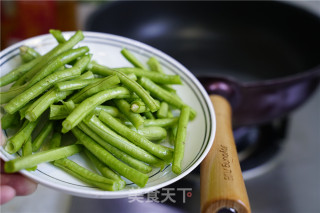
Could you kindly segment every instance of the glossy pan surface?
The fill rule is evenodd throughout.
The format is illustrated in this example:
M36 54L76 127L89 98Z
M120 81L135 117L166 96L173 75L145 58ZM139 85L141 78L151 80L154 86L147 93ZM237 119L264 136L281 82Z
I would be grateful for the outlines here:
M320 22L319 18L303 10L285 3L268 1L260 2L191 2L155 2L117 2L107 3L91 16L86 26L87 30L111 33L128 37L141 41L157 48L169 54L183 64L200 79L209 93L221 94L228 98L233 108L233 121L234 126L247 125L265 122L284 115L300 105L309 97L319 84L320 68Z

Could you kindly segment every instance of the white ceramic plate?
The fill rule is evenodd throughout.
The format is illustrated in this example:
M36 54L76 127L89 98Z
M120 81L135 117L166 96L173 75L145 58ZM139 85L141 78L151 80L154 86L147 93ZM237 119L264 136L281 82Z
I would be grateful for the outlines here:
M183 101L192 107L197 111L197 116L188 126L187 137L185 145L185 154L182 163L182 173L178 176L171 171L171 165L166 167L163 171L155 168L149 175L149 180L145 187L140 188L128 180L125 189L113 192L100 190L87 185L69 175L63 171L49 163L44 163L38 166L37 170L32 172L24 170L21 173L39 183L54 189L62 191L66 193L78 196L94 198L120 198L134 195L147 193L166 186L184 177L199 165L206 155L212 145L215 132L215 117L213 108L207 93L197 79L181 64L169 56L158 50L140 42L118 36L107 34L88 32L84 32L85 39L76 46L88 46L93 56L93 60L110 67L116 67L131 66L124 58L119 51L124 47L133 53L141 62L146 62L150 56L154 56L159 60L165 72L169 74L176 74L180 75L183 82L183 86L174 86ZM0 57L1 77L22 62L19 56L19 47L22 45L27 45L32 47L42 54L53 48L57 43L51 35L41 35L20 42L2 51ZM77 154L69 158L90 169L94 168L81 154ZM17 157L17 155L9 155L1 146L0 151L1 158L6 161ZM66 32L64 37L69 38L74 32ZM3 131L4 135L9 136L7 132ZM3 87L2 92L9 87Z

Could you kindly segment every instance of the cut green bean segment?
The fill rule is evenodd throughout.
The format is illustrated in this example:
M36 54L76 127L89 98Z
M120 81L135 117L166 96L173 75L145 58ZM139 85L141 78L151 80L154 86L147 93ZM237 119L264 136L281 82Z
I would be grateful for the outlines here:
M122 99L117 99L119 100L114 100L115 105L116 105L122 114L124 114L129 121L137 128L138 128L143 125L144 119L140 114L132 112L130 108L131 107L129 103L126 100Z
M121 83L122 83L127 87L141 98L150 110L152 112L154 112L158 110L159 106L157 102L151 97L149 93L140 86L137 82L130 79L124 74L120 72L117 72L118 77L119 76Z
M73 133L82 144L93 154L100 160L109 167L124 177L130 180L134 183L141 187L144 187L148 180L148 175L142 173L134 169L122 162L117 159L111 154L93 140L88 136L76 127L72 129Z
M160 73L164 73L164 72L159 62L155 57L151 57L147 62L148 65L151 71L159 72ZM165 84L161 84L160 86L166 90L170 92L172 92L176 93L176 90L171 87L173 86Z
M85 46L86 47L80 47L76 49L72 49L62 53L59 55L53 58L42 68L32 77L28 83L27 83L29 87L33 85L52 73L61 67L62 67L66 64L82 56L89 51L89 48ZM79 64L75 65L76 67L83 66L83 70L85 69L88 63L84 63L84 65L77 63Z
M60 82L56 84L55 85L58 91L65 91L76 90L81 89L89 85L97 82L101 80L102 79L83 79L81 80L75 80Z
M46 109L50 107L50 120L56 120L65 118L68 114L67 111L62 111L63 109L60 111L56 111L56 109L52 112L54 112L52 116L51 107L52 106L54 102L55 103L64 99L68 96L72 94L72 91L63 91L59 92L54 88L53 88L47 92L39 98L30 106L25 110L29 113L27 113L27 117L26 118L31 121L34 120L42 114ZM92 72L87 72L76 78L80 80L83 79L92 78L93 76ZM62 114L62 118L60 114L59 116L59 112L63 113ZM63 108L62 104L60 106Z
M31 61L35 59L36 58L41 56L37 51L32 48L28 46L27 46L24 45L19 48L20 52L20 56L23 62L26 63Z
M171 85L161 84L158 85L163 88L165 90L169 92L175 96L177 98L181 98L176 94L176 90L174 88L173 89Z
M96 167L103 176L110 179L117 181L123 185L123 188L126 184L126 182L116 173L104 164L89 151L86 149L84 149L84 151L86 155Z
M166 118L168 116L169 106L166 102L161 102L159 110L156 112L157 118Z
M66 40L62 34L63 33L59 30L51 29L49 31L57 41L59 43L65 43L66 41Z
M151 127L146 127L137 129L135 128L130 128L141 135L147 139L151 141L160 141L166 138L167 136L167 132L164 128L155 126Z
M85 120L86 125L93 131L102 138L110 144L115 147L133 157L139 160L153 165L160 164L162 163L160 159L157 158L141 148L132 143L123 137L122 137L109 128L100 121L96 116L92 116L90 120Z
M155 119L146 119L144 122L144 126L146 127L157 126L165 128L170 127L176 124L177 124L178 118L179 117L174 117L172 118Z
M156 119L155 118L155 116L149 111L143 113L146 118L152 120Z
M8 153L13 154L20 150L20 149L22 146L31 135L34 129L37 125L39 121L39 119L33 122L25 121L22 128L12 137L8 139L5 149Z
M148 65L151 71L155 71L160 73L164 73L164 72L158 60L154 57L150 57L148 61L147 62Z
M62 158L54 161L54 165L59 164L65 167L81 176L90 181L95 182L101 183L108 184L112 185L114 188L114 190L118 190L117 183L115 180L112 180L110 179L97 174L81 166L73 161L66 158Z
M35 152L39 150L41 146L47 138L52 131L53 129L53 122L49 121L50 122L46 122L44 126L42 128L40 132L33 142L32 145L32 151Z
M9 90L4 92L0 92L0 96L1 96L0 100L0 104L4 104L7 103L15 97L23 92L28 88L27 85L15 86L13 85Z
M102 189L105 190L113 191L117 191L122 189L125 187L125 183L122 179L118 180L114 180L92 172L85 168L66 158L64 159L60 159L56 161L54 163L58 161L60 162L58 163L64 165L64 167L70 170L84 178L84 180L82 179L85 182Z
M98 105L94 110L94 114L96 115L100 115L98 114L102 111L104 111L108 113L114 117L118 117L120 116L120 112L119 111L116 107L112 106L102 105Z
M5 172L9 173L13 173L23 169L26 169L31 168L41 163L48 162L68 157L80 152L82 150L82 146L80 145L70 145L63 147L54 149L35 153L32 155L30 155L18 158L5 162L4 168Z
M105 112L101 112L99 116L100 120L106 124L119 134L138 146L150 153L161 159L166 161L169 162L172 160L172 151L168 148L164 146L158 144L154 144L144 137L127 127L107 113Z
M29 137L24 144L22 148L22 156L24 156L31 155L32 153L32 139L33 138Z
M26 73L32 69L35 65L41 61L41 57L39 57L27 63L23 64L19 66L0 78L0 87L2 87L11 83L15 81L21 77ZM5 100L2 100L1 103L6 103ZM3 99L3 97L0 98Z
M68 41L62 44L57 45L57 46L47 53L39 58L41 58L40 62L35 65L32 69L23 76L22 77L19 81L26 82L28 81L36 75L39 71L41 69L52 59L57 56L66 51L70 50L74 46L80 41L84 38L82 31L77 31Z
M23 120L25 117L26 113L28 109L34 102L35 101L31 101L28 103L23 107L19 110L20 118L20 120ZM9 114L8 112L7 114Z
M57 161L55 161L54 164L57 167L63 170L69 174L73 176L79 180L92 186L94 186L100 189L107 191L115 191L115 187L113 185L109 184L101 183L93 181L87 179L75 172L69 169L61 164Z
M70 49L76 44L84 38L82 33L81 31L77 31L66 43L58 45L50 51L44 55L37 58L37 59L30 61L32 62L37 61L37 63L26 73L22 76L15 82L14 86L19 86L24 84L30 80L32 78L34 78L39 71L41 69L53 58L66 51ZM21 91L22 90L17 90L15 91L15 95L20 94L17 92ZM34 80L36 83L35 79Z
M28 89L24 92L14 98L5 106L5 110L9 113L11 113L11 114L20 109L28 102L34 98L38 96L43 92L52 86L54 83L70 79L80 76L81 73L85 68L91 59L91 56L83 56L75 65L74 67L56 72L51 74L34 85Z
M161 84L182 84L182 82L179 75L170 75L164 74L157 72L150 72L150 71L137 68L128 67L125 67L121 68L114 68L114 70L124 72L122 73L128 74L132 73L136 75L138 77L146 77L155 82Z
M48 76L31 87L22 93L15 97L4 107L7 112L12 114L20 109L31 100L39 95L49 88L56 82L62 81L74 78L75 77L80 76L82 70L77 67L73 67L75 68L72 68L56 72Z
M33 103L27 109L25 113L25 117L30 121L34 121L35 120L43 114L43 112L47 109L54 103L64 99L73 92L71 91L67 91L59 92L54 88L51 89L40 97Z
M91 96L101 91L111 88L120 83L120 81L117 75L113 75L100 79L95 83L89 85L84 88L70 98L68 99L71 100L75 103L79 103L86 99L86 98Z
M49 142L49 149L52 149L60 147L61 143L61 140L62 136L60 132L54 132L52 137L50 141Z
M122 83L133 92L140 97L142 101L144 101L147 106L150 110L152 112L154 112L158 110L160 106L158 104L143 87L136 82L127 77L125 74L119 71L116 71L104 66L100 65L96 63L91 63L92 67L91 66L91 71L96 74L106 76L114 74L117 74L121 82Z
M79 80L92 79L95 77L93 73L90 71L86 71L86 72L82 74L82 75L75 79L75 80Z
M174 145L176 136L177 130L178 125L176 125L178 124L174 125L168 129L169 141L170 144L173 145Z
M50 105L50 110L49 119L52 120L58 120L66 118L69 114L69 113L64 105L52 105L54 104ZM120 115L119 111L116 107L112 106L98 105L94 110L94 114L98 116L101 111L104 111L110 114L114 117L118 117ZM74 105L77 106L77 105L78 104Z
M186 104L182 102L182 100L177 98L169 92L165 90L150 80L150 79L142 77L139 82L146 90L150 91L151 95L164 101L171 105L180 109ZM191 120L196 116L196 112L195 110L191 108L190 115L190 120Z
M128 76L127 77L132 80L135 81L137 80L137 76L135 74L131 73L126 75Z
M137 170L143 173L148 173L152 171L152 168L141 161L131 156L119 149L114 146L110 145L106 138L103 138L97 134L97 133L88 126L86 124L80 123L78 126L81 130L89 136L96 142L105 149L109 152L111 153L117 158L128 165ZM157 162L152 165L156 165L158 167L164 167L164 163L160 160L158 160Z
M15 112L17 113L11 114L7 113L2 116L1 119L1 127L2 129L6 129L11 128L18 127L20 123L19 114L19 113Z
M142 113L150 110L146 107L144 102L140 100L136 100L131 102L130 110L135 113Z
M124 47L121 51L121 53L133 66L143 69L145 69L144 65L128 50L125 48Z
M22 148L22 156L25 156L32 155L32 140L30 136L29 138L24 144ZM29 171L35 171L37 168L37 166L35 166L30 168L26 169Z
M62 132L65 133L69 131L79 123L80 123L82 119L86 117L95 107L109 100L116 98L124 98L129 96L131 92L127 89L123 87L117 87L115 88L114 88L102 91L86 99L77 106L76 107L68 116L63 122L62 125L63 127Z
M174 153L173 158L172 171L176 174L180 174L181 172L181 164L184 154L185 141L187 132L187 127L189 119L190 113L190 107L186 106L182 106L177 129L176 137L174 145Z

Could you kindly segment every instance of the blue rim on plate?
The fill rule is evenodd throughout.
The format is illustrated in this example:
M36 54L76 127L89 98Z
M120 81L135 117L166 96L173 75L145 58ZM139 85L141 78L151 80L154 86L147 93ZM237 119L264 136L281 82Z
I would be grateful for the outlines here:
M137 41L119 36L109 34L92 32L83 32L85 36L84 40L80 42L78 46L88 46L93 55L93 59L100 63L112 67L131 66L120 54L120 50L124 47L136 55L139 60L146 62L149 57L153 56L157 58L167 74L179 74L184 85L175 87L181 99L197 111L197 117L189 123L185 148L185 155L182 164L182 173L176 176L171 170L171 164L161 171L157 168L152 171L149 175L149 181L145 187L140 188L128 180L125 189L118 191L103 191L87 185L70 176L56 167L49 163L40 164L37 170L33 172L22 170L21 173L37 182L54 189L62 191L66 193L78 196L94 198L121 198L150 192L174 183L188 174L200 164L212 146L216 128L215 115L210 99L205 90L193 74L177 61L164 53L150 46ZM19 46L26 45L33 47L42 54L48 51L57 44L56 40L49 34L37 36L20 42L4 50L0 54L0 60L1 76L5 74L15 67L21 62L19 55ZM80 154L78 154L69 158L84 166L90 168L90 166ZM0 157L6 161L14 158L18 155L9 155L1 146L0 151ZM65 32L64 35L68 39L74 32ZM7 136L7 131L2 132ZM0 89L5 90L8 86Z

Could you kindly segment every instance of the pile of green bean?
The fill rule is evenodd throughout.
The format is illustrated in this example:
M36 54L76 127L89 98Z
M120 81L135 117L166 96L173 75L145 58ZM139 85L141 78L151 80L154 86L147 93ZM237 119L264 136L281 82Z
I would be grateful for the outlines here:
M195 117L196 112L184 103L171 85L176 84L182 84L180 76L165 74L158 60L152 56L145 65L125 48L121 50L122 54L134 67L110 68L99 64L91 60L92 56L87 46L73 48L85 37L81 31L77 31L68 41L59 30L49 30L58 42L57 46L42 56L31 47L25 46L20 47L20 55L23 63L13 70L0 78L0 87L13 84L7 92L1 92L0 102L4 107L5 112L1 120L2 129L11 129L16 132L7 140L4 149L11 154L18 153L20 157L6 162L4 168L6 172L11 173L24 169L34 171L39 163L50 162L80 180L99 189L115 191L123 189L126 185L123 177L131 181L140 187L144 187L148 180L148 175L155 166L162 169L167 165L172 163L172 171L177 174L181 174L181 164L184 154L184 147L188 122ZM88 170L67 157L83 152L97 170ZM74 137L74 141L62 139L70 135Z

